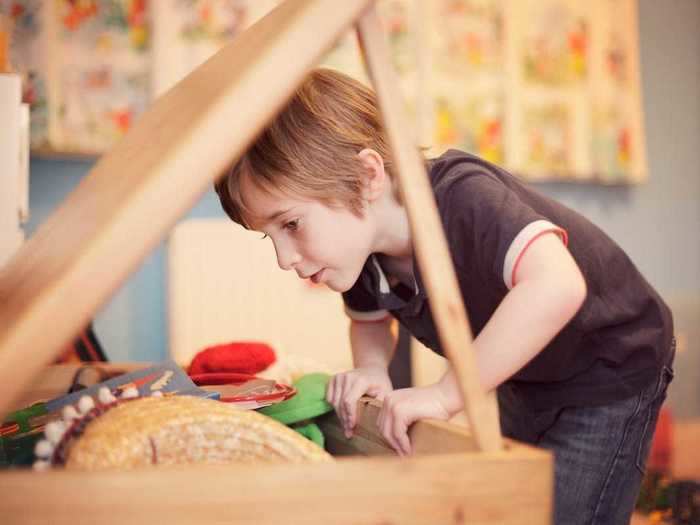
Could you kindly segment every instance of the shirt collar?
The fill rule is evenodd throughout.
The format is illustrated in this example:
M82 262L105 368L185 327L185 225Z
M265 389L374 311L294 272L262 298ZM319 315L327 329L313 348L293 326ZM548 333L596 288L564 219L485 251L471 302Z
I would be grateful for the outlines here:
M401 297L391 289L387 278L375 254L371 254L368 262L367 267L372 278L372 287L380 308L390 310L394 310L401 309L411 304L417 305L421 303L420 299L422 287L419 284L419 278L414 270L414 281L413 285L414 295L407 300ZM414 260L414 269L415 267L415 258Z
M379 292L383 295L392 293L388 281L384 272L375 255L373 254L369 257L371 257L371 261L375 269L376 273L378 277L378 286Z
M375 254L371 254L370 258L378 277L379 292L382 294L388 294L392 293L388 280ZM413 285L414 295L418 295L420 288L416 276L416 272L414 269L413 275ZM413 268L417 268L416 263L414 258Z

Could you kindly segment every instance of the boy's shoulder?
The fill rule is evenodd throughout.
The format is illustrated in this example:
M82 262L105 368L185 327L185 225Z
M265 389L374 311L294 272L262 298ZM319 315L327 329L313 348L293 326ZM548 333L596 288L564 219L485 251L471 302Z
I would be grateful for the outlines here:
M458 150L450 149L440 156L427 161L428 174L433 192L439 208L449 207L453 205L482 207L500 203L510 195L530 192L522 182L505 170L489 162L474 155Z
M429 159L427 163L428 174L433 188L436 193L446 192L456 184L460 183L475 184L508 184L514 177L508 172L489 162L474 155L451 148L438 157Z

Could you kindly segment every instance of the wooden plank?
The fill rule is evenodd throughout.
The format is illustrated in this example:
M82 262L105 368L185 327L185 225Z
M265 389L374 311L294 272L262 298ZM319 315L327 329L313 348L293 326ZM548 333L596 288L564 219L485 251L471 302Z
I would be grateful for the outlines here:
M327 414L317 421L326 439L326 447L333 455L384 455L395 456L396 454L392 447L384 440L376 424L377 418L382 405L380 401L369 397L362 397L357 404L356 424L353 437L349 439L345 437L342 424L334 412Z
M325 440L325 447L333 456L396 456L395 451L386 442L380 442L370 439L364 433L356 433L349 439L345 437L343 428L339 421L335 415L329 415L323 417L318 423L323 433Z
M418 149L405 131L409 128L404 121L398 85L389 66L390 62L379 20L375 9L369 9L359 20L358 33L365 60L382 109L382 114L397 168L398 181L405 206L408 213L416 256L426 283L431 309L442 345L456 373L462 392L467 415L478 445L483 450L489 451L498 450L501 446L500 429L495 391L486 394L481 386L471 341L472 336L457 280L430 185Z
M379 412L381 408L381 402L369 397L363 397L358 401L357 422L353 437L349 439L344 436L344 431L341 423L334 413L328 414L319 420L319 425L326 437L328 450L335 455L396 455L395 451L383 438L376 424ZM473 435L464 427L458 426L451 423L433 420L421 420L414 423L409 430L409 435L413 449L415 455L452 453L457 452L473 452L478 450Z
M4 523L71 525L85 519L94 524L110 523L131 524L153 519L171 525L194 523L278 524L285 523L346 525L359 523L394 524L548 524L551 512L552 467L550 454L524 447L508 451L406 458L364 458L342 459L334 463L310 465L240 465L225 467L201 467L106 473L50 472L45 473L9 472L0 476L0 506Z
M93 170L0 273L0 416L5 412L33 376L63 348L166 233L170 226L194 203L216 177L240 155L270 119L280 110L312 66L362 11L370 0L287 0L156 101L121 142L97 163Z
M394 451L381 435L376 423L382 405L380 401L366 396L358 400L357 421L353 437L349 439L345 438L342 424L334 413L330 413L319 420L319 425L328 441L328 448L331 453L341 455L353 454L366 455L395 455ZM414 423L408 431L414 454L419 455L473 452L478 450L473 434L465 427L448 422L433 420L421 420Z

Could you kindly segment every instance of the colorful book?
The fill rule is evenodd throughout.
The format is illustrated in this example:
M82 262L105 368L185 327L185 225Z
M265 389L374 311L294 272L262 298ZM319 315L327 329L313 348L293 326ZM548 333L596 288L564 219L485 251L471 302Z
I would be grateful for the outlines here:
M60 418L62 409L69 405L76 405L83 396L90 396L98 403L98 391L107 386L115 397L120 397L123 391L131 387L136 388L140 396L149 396L156 392L160 392L164 395L187 395L215 399L219 399L219 393L215 391L207 391L197 386L182 369L173 360L166 360L153 366L126 373L77 391L66 394L48 401L37 403L8 415L2 424L0 438L0 466L19 465L30 465L33 460L33 448L36 441L42 437L45 425L50 421Z

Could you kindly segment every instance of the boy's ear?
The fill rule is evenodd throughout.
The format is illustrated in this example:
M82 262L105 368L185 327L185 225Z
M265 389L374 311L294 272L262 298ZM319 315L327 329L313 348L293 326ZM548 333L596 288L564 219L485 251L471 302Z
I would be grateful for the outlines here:
M383 194L385 187L389 182L389 178L385 171L383 160L380 154L371 148L366 148L359 152L357 156L360 161L362 166L363 198L369 201L373 201Z

